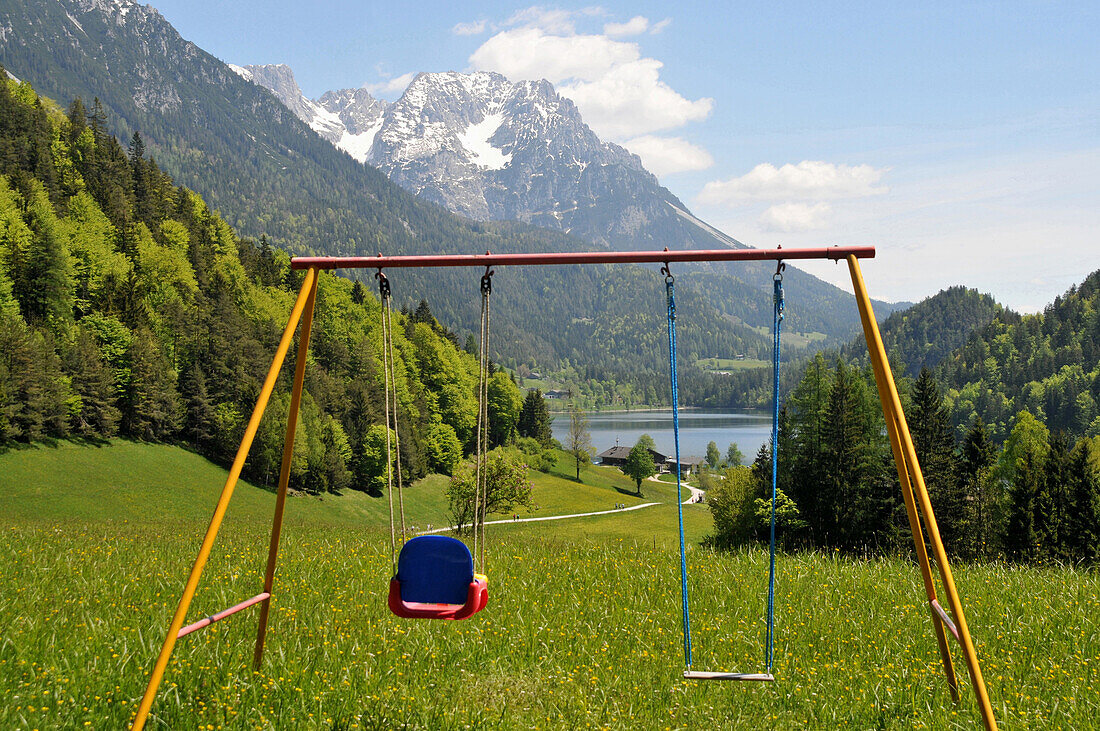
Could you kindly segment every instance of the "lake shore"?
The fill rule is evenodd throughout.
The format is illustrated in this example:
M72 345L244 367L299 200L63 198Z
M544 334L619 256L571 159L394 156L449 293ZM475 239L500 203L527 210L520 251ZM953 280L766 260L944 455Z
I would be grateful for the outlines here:
M679 410L680 454L685 457L702 457L706 452L707 446L712 440L724 453L731 443L736 443L743 454L755 454L760 445L770 441L771 415L765 412L716 410L697 408ZM652 437L659 452L668 455L675 453L675 442L670 407L662 409L585 411L591 442L595 453L599 454L614 446L632 446L644 433ZM569 431L569 414L558 413L552 415L552 430L554 437L561 441Z

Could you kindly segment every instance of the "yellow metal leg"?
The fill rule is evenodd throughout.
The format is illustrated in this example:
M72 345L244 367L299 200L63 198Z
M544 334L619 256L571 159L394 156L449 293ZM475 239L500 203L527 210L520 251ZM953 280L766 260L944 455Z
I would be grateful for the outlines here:
M204 538L172 620L167 635L148 681L147 686L131 728L135 731L140 731L144 726L176 641L178 633L184 622L189 605L197 588L198 582L213 545L267 404L292 341L294 332L316 280L316 270L310 269L307 273L256 404Z
M881 396L889 404L884 415L889 428L891 424L896 432L901 454L895 453L895 459L904 458L896 464L900 474L907 472L926 525L950 608L956 623L960 642L986 730L994 731L997 727L980 667L953 578L912 441L867 292L856 257L849 256L848 261L864 331Z
M308 298L301 327L295 372L288 417L275 510L263 591L269 594L272 592L290 470L293 456L296 428L303 385L317 288L316 280ZM254 668L258 670L261 665L271 600L270 596L261 603L256 644L254 654Z
M891 416L887 419L888 431L894 455L915 549L921 572L946 679L952 700L957 703L959 701L958 682L951 655L946 632L940 617L933 609L934 603L938 600L935 583L912 490L909 469L905 469L896 419ZM876 382L883 383L881 379L876 368ZM880 387L880 398L884 395ZM884 410L887 400L883 399Z

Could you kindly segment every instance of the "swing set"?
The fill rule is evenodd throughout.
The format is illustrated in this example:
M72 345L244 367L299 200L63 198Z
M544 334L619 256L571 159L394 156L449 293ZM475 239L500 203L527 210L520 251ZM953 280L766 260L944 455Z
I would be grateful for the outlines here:
M486 608L489 582L485 574L485 537L489 304L493 267L614 263L662 264L665 277L673 425L676 452L684 663L683 678L691 680L773 681L775 629L777 448L778 402L781 326L784 317L783 272L786 260L845 260L848 265L905 505L947 685L953 701L959 702L958 680L947 637L959 642L985 729L997 729L981 670L859 265L858 259L874 257L874 247L850 247L608 252L354 257L295 257L291 268L305 271L304 280L160 650L131 728L137 731L144 728L177 639L259 604L260 611L253 663L258 670L262 663L297 422L320 270L350 268L376 269L382 308L383 365L386 400L387 452L387 488L391 534L391 571L387 606L399 618L464 620ZM773 358L772 491L764 671L757 674L693 670L686 553L681 488L676 343L676 313L673 262L774 261L778 264L773 279ZM392 312L389 282L384 271L398 268L483 266L479 401L473 522L473 551L457 538L423 534L407 540L403 506L392 335ZM301 327L263 591L227 609L185 626L187 612L299 322ZM941 605L924 531L931 546L948 607ZM398 512L395 518L393 495L394 471L397 480ZM398 552L398 526L402 543Z

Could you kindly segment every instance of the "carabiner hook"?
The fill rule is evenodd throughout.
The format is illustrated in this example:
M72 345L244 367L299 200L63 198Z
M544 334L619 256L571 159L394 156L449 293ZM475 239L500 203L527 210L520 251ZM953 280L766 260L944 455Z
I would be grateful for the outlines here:
M383 300L390 297L391 290L389 281L382 268L380 267L374 277L378 280L380 296Z
M487 265L485 273L481 279L480 289L483 295L489 295L492 291L492 282L491 277L496 273L492 270L491 265Z

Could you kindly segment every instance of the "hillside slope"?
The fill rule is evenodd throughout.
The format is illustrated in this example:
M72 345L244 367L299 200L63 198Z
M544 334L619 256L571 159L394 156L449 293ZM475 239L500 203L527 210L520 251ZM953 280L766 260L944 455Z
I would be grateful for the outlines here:
M966 343L941 364L936 375L946 388L956 424L967 425L976 416L982 416L997 437L1005 438L1017 412L1025 408L1054 431L1063 430L1073 435L1100 436L1100 273L1098 269L1037 314L1023 316L1007 310L1001 312L986 325L972 333Z
M140 130L150 155L181 184L198 192L244 235L269 237L272 243L298 254L346 254L574 250L592 246L576 238L515 223L472 223L411 196L374 169L355 162L309 128L265 90L239 77L229 67L182 38L153 8L125 1L81 0L46 3L6 1L0 4L0 28L7 38L0 48L0 62L47 95L66 103L78 96L88 101L98 97L106 112L108 128L123 140ZM594 348L590 341L571 339L564 345L556 333L568 322L603 319L606 313L594 308L602 275L596 270L550 269L509 271L514 287L501 287L496 321L502 328L496 353L501 361L553 367L576 352L584 360ZM405 272L395 283L395 296L412 306L427 295L438 318L463 332L477 329L476 278L454 271ZM855 309L848 294L795 270L790 270L791 328L846 340L856 327ZM725 278L706 291L707 297L733 301L768 300L770 276L761 266L737 268L742 279ZM837 319L802 319L806 313L837 312ZM630 370L651 371L659 357L634 364ZM720 343L711 341L702 351L718 351ZM769 321L763 316L746 324L761 326ZM599 361L586 361L585 366L599 370ZM671 239L672 249L690 243Z

